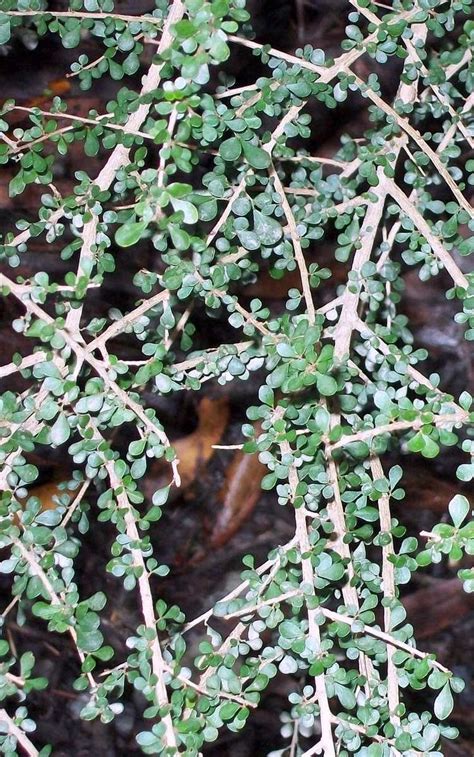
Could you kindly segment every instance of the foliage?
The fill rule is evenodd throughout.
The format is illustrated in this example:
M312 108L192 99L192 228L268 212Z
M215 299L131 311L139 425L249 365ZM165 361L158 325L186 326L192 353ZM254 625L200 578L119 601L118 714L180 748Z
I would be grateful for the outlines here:
M422 282L446 270L467 340L474 338L474 278L463 272L460 257L472 252L472 212L466 196L472 184L473 160L463 160L464 145L472 145L468 92L472 90L471 48L474 29L466 0L396 0L392 8L365 0L352 0L342 53L334 60L307 45L293 56L254 43L254 51L265 72L251 85L236 90L224 64L245 39L235 35L249 26L243 0L158 0L155 12L134 18L114 14L113 0L71 0L68 12L48 12L42 0L1 2L0 42L5 44L27 24L40 35L57 34L66 48L79 48L72 70L86 92L104 75L121 82L114 100L82 120L67 111L67 103L56 96L49 111L30 107L28 128L10 127L9 118L19 107L11 100L2 105L0 162L13 168L9 196L17 197L32 183L45 187L37 218L20 220L3 238L2 294L22 308L11 327L26 338L31 350L0 369L1 377L20 372L29 390L1 396L1 572L10 576L13 605L23 619L30 611L52 631L70 635L81 667L74 688L89 695L81 717L109 722L121 713L127 685L142 693L146 726L135 737L145 754L197 754L224 729L239 732L277 673L289 675L292 688L282 730L295 755L316 753L366 756L440 754L440 737L455 738L456 730L445 723L463 683L431 655L418 651L398 593L415 571L434 561L473 552L469 501L459 494L448 506L452 524L442 523L418 543L390 513L391 500L403 499L403 470L386 464L385 453L399 448L433 459L454 444L466 453L457 475L461 483L473 479L472 398L466 391L458 399L443 392L438 375L424 376L416 367L427 355L413 348L408 321L399 311L402 266L416 266ZM295 511L295 536L286 544L276 546L262 567L246 556L241 585L201 617L190 621L154 594L154 578L168 572L148 531L165 509L171 486L179 486L179 464L156 412L145 405L144 389L163 395L200 389L205 380L240 381L264 367L264 379L243 431L247 453L257 452L268 469L262 487L276 490L279 504ZM144 620L128 640L129 656L122 660L104 640L101 619L107 594L81 595L74 575L84 533L109 520L117 529L107 570L138 598ZM31 652L19 658L3 639L1 671L3 753L32 752L27 695L48 682L36 676ZM344 136L334 160L309 155L304 146L312 127L307 102L332 109L358 92L370 102L371 127L361 142ZM157 268L138 271L133 283L143 294L134 310L111 313L108 320L83 316L89 297L142 240L156 251ZM20 504L39 473L28 457L38 445L64 446L75 472L54 510L43 511L35 496ZM268 265L274 279L298 270L302 286L289 289L286 311L276 314L257 298L245 309L233 292L235 283L252 283ZM210 320L223 312L236 333L236 342L202 350L190 320L178 333L180 317L196 303L204 303ZM25 280L14 272L40 237L60 244L69 269L61 283L42 271ZM55 155L65 154L80 141L86 156L100 156L104 166L96 177L77 167L74 191L66 197L55 190ZM335 261L349 263L347 280L333 301L318 308L318 288L332 272L317 265L317 241L336 236ZM382 65L399 58L403 71L393 104L383 96L376 73L360 79L353 66L363 54ZM169 462L171 482L146 503L139 485L153 459ZM114 354L113 338L127 330L144 354L139 366ZM406 692L427 687L434 691L433 711L412 712ZM85 33L102 41L104 54L93 62L79 50ZM135 436L122 458L113 444L118 432L133 427ZM188 631L202 628L197 659L187 647ZM86 504L91 482L101 492L95 509ZM142 64L144 50L154 44L157 51L147 71ZM453 28L460 29L455 47L442 40ZM463 572L467 590L473 590L472 572ZM144 75L141 91L135 85L137 71Z

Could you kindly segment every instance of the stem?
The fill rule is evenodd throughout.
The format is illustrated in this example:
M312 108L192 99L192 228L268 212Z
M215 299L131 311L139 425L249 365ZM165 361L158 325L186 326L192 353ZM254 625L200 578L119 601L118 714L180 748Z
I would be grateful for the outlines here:
M142 614L146 628L153 632L153 637L150 641L152 670L156 679L155 692L157 703L162 707L168 707L169 701L164 676L165 664L163 658L157 630L153 596L150 585L148 573L142 551L138 546L130 546L134 566L139 567L140 571L138 578L138 582ZM113 462L107 461L105 465L109 478L111 487L115 494L118 503L123 512L127 535L133 544L138 545L141 541L131 506L121 480L116 475ZM167 746L177 750L177 741L170 713L164 715L162 719L165 726L165 738ZM95 437L101 442L101 435L95 429Z
M8 729L8 733L14 737L25 753L31 757L39 757L39 752L22 729L17 726L6 710L2 708L0 711L0 721L6 722Z

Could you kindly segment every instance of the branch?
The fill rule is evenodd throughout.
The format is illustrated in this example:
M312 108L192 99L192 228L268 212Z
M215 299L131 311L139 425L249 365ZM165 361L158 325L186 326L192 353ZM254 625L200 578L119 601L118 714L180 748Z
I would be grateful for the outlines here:
M393 538L391 533L392 527L390 508L390 498L388 494L382 494L378 502L380 529L380 533L390 534L390 542L382 547L382 583L384 598L391 601L397 598L395 579L394 566L392 559L394 555ZM387 695L391 721L395 726L400 724L400 719L397 713L400 701L397 669L393 660L396 649L393 644L387 644ZM378 457L373 457L370 461L372 477L376 480L384 477L384 470ZM385 633L389 633L392 626L392 611L388 605L384 607L384 627Z
M319 653L321 653L321 638L319 626L317 620L317 612L308 601L308 597L315 597L314 576L314 571L311 558L311 548L308 535L305 515L299 509L295 509L296 537L299 548L303 581L305 586L305 599L307 610L309 636L315 645ZM315 676L315 688L320 710L320 716L322 736L321 743L326 757L335 757L336 752L331 727L331 713L326 688L325 675L322 673ZM298 483L298 472L293 462L289 469L290 502L295 502ZM280 445L281 455L292 455L290 444L286 440Z
M106 330L92 341L87 344L87 351L91 352L104 345L108 341L124 331L127 327L131 325L144 314L158 304L168 302L170 295L169 290L164 290L144 301L140 305L118 320L113 322Z
M170 443L166 434L153 420L149 418L142 406L130 397L128 393L124 390L111 378L104 363L91 355L87 348L78 343L67 330L56 327L56 333L62 336L65 342L78 357L81 364L85 361L93 368L107 386L123 404L131 410L150 432L155 433L165 448L171 448ZM6 286L17 298L28 311L46 323L56 325L56 321L38 305L30 300L25 298L21 287L3 274L0 274L0 286ZM173 471L173 476L176 486L180 487L180 478L178 470L179 461L175 459L171 463Z
M417 430L428 423L432 423L437 427L451 426L469 422L470 416L466 410L455 414L437 415L433 415L432 421L424 422L419 418L412 421L398 421L368 429L364 429L349 435L345 435L337 441L328 445L329 450L333 451L337 449L341 449L354 442L371 440L376 437L387 433L392 434L398 431L411 430Z
M12 543L19 551L21 556L30 568L32 574L38 577L50 598L51 605L62 608L65 606L55 591L48 577L32 553L28 550L20 539L13 539ZM79 647L77 643L77 634L74 626L70 625L68 629L75 646L79 658L82 666L85 660L85 656L83 652ZM97 689L97 685L91 673L87 672L87 678L93 692Z
M2 11L2 15L23 17L50 16L53 18L78 18L84 20L107 20L111 19L120 21L131 22L144 22L159 26L162 26L162 20L152 16L142 15L129 15L110 13L95 12L36 10L28 10L20 11L6 10Z
M444 666L428 654L398 639L389 633L364 623L362 629L356 633L364 633L392 645L414 657L421 659L428 659L431 665L444 672L450 673L449 669ZM298 596L304 598L305 594L299 589L293 590L251 606L242 608L226 615L226 619L249 616L257 612L260 607L275 605L287 600ZM316 615L321 614L328 619L337 622L341 622L352 627L354 621L360 623L359 619L343 613L333 611L320 605L315 609ZM302 508L298 508L295 512L302 511ZM315 513L310 513L314 519Z
M387 190L387 181L382 168L377 168L377 175L380 183L377 189L377 201L368 205L360 233L360 246L355 255L352 266L352 271L359 273L366 262L370 260L371 255L382 217ZM342 307L338 322L334 332L334 357L340 361L349 351L351 338L357 316L360 293L359 285L354 293L347 285L342 298Z
M114 149L94 182L97 187L103 192L110 188L119 169L127 165L130 161L130 149L119 143ZM93 214L91 219L85 223L83 230L83 242L80 253L76 277L89 276L94 257L93 246L96 241L99 218ZM157 51L157 55L161 55L171 44L173 40L171 28L181 19L185 12L185 7L182 0L173 0L168 15L164 24L161 39ZM161 73L164 63L151 64L147 74L144 78L139 97L141 100L158 88L161 80ZM145 121L151 109L152 102L141 102L137 109L132 112L124 126L124 130L137 131ZM66 330L73 334L78 340L80 333L80 323L84 302L80 307L70 309L66 319Z
M404 357L398 350L394 352L394 348L385 343L383 339L378 335L364 322L358 318L354 328L358 331L363 339L370 338L377 340L376 348L385 356L397 357L401 359ZM406 368L407 374L418 384L443 397L445 393L437 387L423 374L411 365L409 363ZM450 399L449 402L461 415L465 412L454 400Z
M0 721L6 722L9 734L15 738L26 754L30 757L39 757L39 752L22 729L17 726L6 710L2 708L0 711Z
M306 263L301 245L300 238L297 229L297 225L290 205L286 196L284 187L273 165L269 171L269 173L274 182L275 188L280 197L280 201L288 224L293 245L295 257L299 270L302 286L308 317L309 324L314 326L315 320L315 311Z
M427 222L412 202L397 185L392 179L390 179L388 190L390 194L397 203L403 212L412 220L414 224L429 244L437 257L446 269L457 286L463 289L467 289L470 284L451 256L444 247L440 239L434 233Z
M169 705L169 701L164 676L165 665L162 653L156 625L157 623L154 610L154 602L144 557L141 549L137 546L141 540L131 506L122 482L115 473L114 462L109 460L104 463L114 495L123 512L127 536L130 540L130 549L134 566L141 568L137 578L139 589L143 619L146 627L153 635L150 641L152 670L156 680L155 685L156 700L160 707L165 707ZM177 750L177 742L171 717L169 713L161 718L165 726L165 739L167 747ZM94 428L94 436L99 442L103 439L98 430Z
M368 84L355 74L346 65L345 69L347 74L353 77L362 92L380 109L387 115L394 119L402 131L408 135L429 158L441 177L443 178L461 207L468 213L469 217L474 217L473 209L460 190L436 152L431 148L418 131L409 123L407 119L401 116L377 94L372 90Z

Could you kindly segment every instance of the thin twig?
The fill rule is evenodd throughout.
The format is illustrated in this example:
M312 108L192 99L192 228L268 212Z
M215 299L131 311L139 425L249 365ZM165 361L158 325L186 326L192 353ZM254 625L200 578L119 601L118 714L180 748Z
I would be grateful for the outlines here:
M315 320L315 312L308 272L295 219L290 205L286 196L284 188L280 179L274 167L272 166L269 173L274 182L275 188L280 197L281 204L287 221L293 246L296 262L298 266L308 318L309 324L314 326Z
M383 492L378 501L380 532L390 536L390 541L382 546L382 583L384 598L388 601L384 608L384 629L386 633L390 633L392 625L392 610L390 605L397 596L396 592L395 571L393 562L394 552L392 533L392 525L390 509L390 496ZM387 695L391 721L394 726L401 724L398 710L400 699L397 668L394 662L396 647L391 644L387 644ZM370 461L372 475L374 480L384 478L384 471L379 458L374 455Z
M119 143L111 153L107 161L96 178L94 183L102 192L109 189L114 180L118 170L129 163L131 149ZM97 236L98 220L97 215L92 215L91 219L85 223L83 230L83 241L80 252L76 277L89 276L90 267L93 265L94 251ZM157 51L157 55L161 55L173 43L172 28L183 16L186 9L182 0L173 0L163 27L161 39ZM144 79L140 95L141 101L158 88L164 63L160 62L151 65ZM124 128L133 131L138 130L146 119L150 111L152 102L142 102L130 115ZM83 302L78 308L72 308L69 312L66 319L66 330L78 339L80 338L80 324L83 306Z
M132 508L122 483L115 472L114 462L109 460L104 463L108 474L111 487L123 514L127 536L130 540L130 550L134 565L140 569L137 579L138 583L142 613L145 625L148 630L152 635L148 642L151 650L151 658L152 668L155 679L155 691L157 704L161 707L166 707L169 702L164 676L165 665L158 636L157 625L154 608L154 601L144 557L140 546L140 538ZM170 712L161 718L165 728L165 735L166 743L169 748L177 749L177 741ZM94 429L96 439L101 441L101 436L98 431Z
M86 362L94 369L103 381L106 387L127 407L140 419L148 431L156 434L162 444L167 448L171 447L169 440L163 429L149 417L142 406L136 401L110 377L109 372L110 366L106 366L103 362L91 355L87 348L78 342L74 338L66 329L56 328L56 333L61 335L66 343L76 355L80 365ZM0 286L7 286L27 310L46 323L55 325L55 320L50 316L37 304L24 296L21 288L4 274L0 274ZM178 467L179 461L175 458L171 463L175 485L180 487L180 479Z
M3 707L0 711L0 721L7 723L8 733L13 736L24 751L30 757L39 757L39 752L24 731L16 725L11 717Z
M28 550L20 539L15 539L11 542L19 551L22 559L27 563L32 574L39 578L50 599L52 605L63 609L64 605L59 596L55 591L48 577L32 552ZM70 625L68 630L73 641L79 658L82 665L85 660L85 655L78 645L78 641L77 633L74 626ZM91 673L87 672L87 677L92 690L95 691L97 685Z
M296 535L300 553L302 576L305 588L305 598L307 610L309 636L319 653L322 654L320 629L317 620L317 613L308 598L315 598L314 573L311 557L311 548L308 535L306 518L297 507L295 514ZM336 751L331 726L331 712L326 687L325 674L321 673L315 676L315 688L320 711L321 730L322 732L321 741L325 757L335 757ZM289 473L290 499L293 503L296 498L297 487L299 482L297 469L294 464L290 464ZM289 443L285 441L280 446L282 455L289 456L292 452Z

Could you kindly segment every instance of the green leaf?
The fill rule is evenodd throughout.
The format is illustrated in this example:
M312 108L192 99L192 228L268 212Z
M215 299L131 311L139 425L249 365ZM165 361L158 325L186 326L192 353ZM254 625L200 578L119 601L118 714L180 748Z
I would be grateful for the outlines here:
M238 704L232 702L228 702L220 707L219 714L220 717L223 721L230 720L236 715L240 708Z
M302 635L302 630L300 624L295 620L286 620L281 623L279 628L279 632L283 638L292 640L300 638Z
M457 472L457 478L462 481L467 482L474 478L474 463L472 464L463 464L458 467Z
M152 499L153 505L160 507L165 504L167 500L169 495L170 487L168 486L157 490L153 495Z
M292 345L286 342L279 342L276 346L276 350L279 355L284 358L292 358L296 357L294 349Z
M336 380L331 376L324 374L319 374L318 372L316 385L318 390L321 395L326 396L332 396L336 394L338 390L338 385Z
M92 129L88 129L87 131L84 148L85 154L90 157L96 156L99 150L99 141L97 137Z
M254 218L255 232L258 236L262 244L269 246L273 246L279 242L283 235L282 227L278 221L272 217L264 214L257 210L254 210Z
M197 208L193 204L187 200L178 199L172 196L171 195L170 199L172 207L175 212L181 212L183 215L183 219L184 223L189 224L195 224L198 220L199 216Z
M449 683L448 681L443 687L434 702L434 713L438 719L443 720L447 718L451 713L454 707L454 703Z
M454 496L449 503L448 507L451 518L456 528L459 528L469 513L470 509L470 505L469 502L465 496L459 494Z
M269 386L264 384L260 388L258 394L260 401L269 406L272 407L274 406L274 391Z
M138 71L140 64L140 60L137 54L132 51L125 59L122 64L122 68L123 72L127 75L132 75Z
M183 251L189 248L191 242L189 234L185 230L181 229L175 224L169 224L169 230L170 234L173 244L177 250Z
M172 381L171 381L170 377L162 373L155 377L155 384L158 391L163 393L167 393L171 391L173 387Z
M69 439L70 433L70 427L68 423L67 419L64 413L60 413L57 418L55 422L51 428L51 441L54 446L60 446Z
M339 700L342 706L346 709L353 709L356 705L356 699L354 695L351 690L340 684L335 683L335 693Z
M39 473L38 469L35 465L31 464L26 464L19 466L14 466L13 470L14 470L24 483L29 484L35 481Z
M80 42L81 26L80 24L75 24L71 29L62 34L62 41L64 48L71 49L79 45Z
M137 733L136 740L139 745L143 747L152 747L157 748L160 742L156 736L150 731L145 731Z
M439 445L430 437L426 435L422 435L424 436L424 446L421 452L424 457L431 459L437 457L440 451Z
M258 170L262 170L268 168L271 164L271 159L269 154L264 150L245 140L242 144L245 158L252 167Z
M421 432L417 432L407 443L407 447L410 451L415 452L420 452L424 447L424 440L423 436Z
M240 231L237 232L239 240L241 244L246 250L250 251L254 251L260 248L261 244L259 239L256 233L252 231Z
M293 94L298 97L303 99L308 97L311 93L312 89L309 83L303 80L287 85L287 89Z
M219 154L222 159L226 161L232 162L237 160L240 156L242 152L242 144L240 140L236 137L232 137L222 142L219 148Z
M2 45L6 43L10 40L11 34L11 28L10 21L9 17L3 14L0 14L0 44Z
M101 646L103 641L103 637L100 631L96 629L83 629L79 626L77 633L77 641L78 645L83 651L90 652L96 652Z
M214 62L222 63L228 59L230 55L229 47L225 41L226 40L215 36L210 47L209 52Z
M118 229L115 235L115 240L116 244L122 247L129 247L135 245L140 239L148 224L143 221L139 222L132 222L124 225Z

